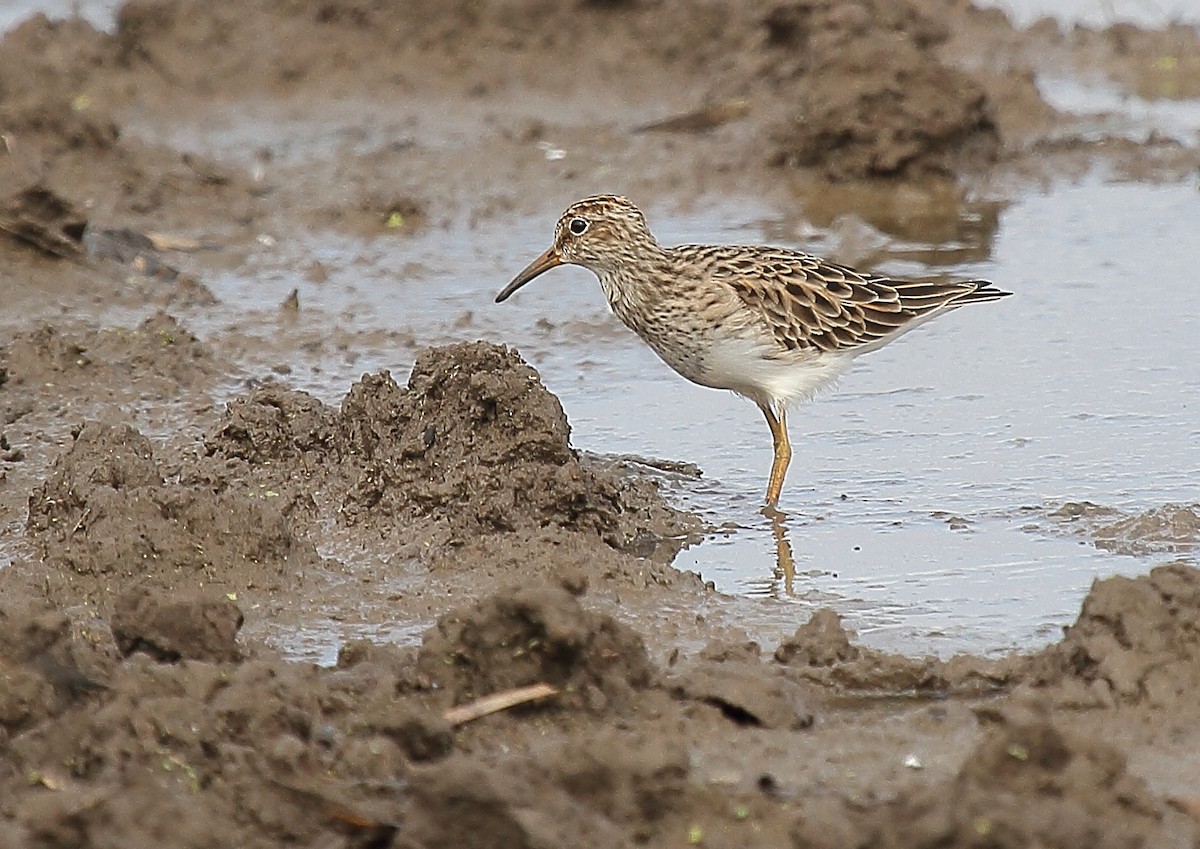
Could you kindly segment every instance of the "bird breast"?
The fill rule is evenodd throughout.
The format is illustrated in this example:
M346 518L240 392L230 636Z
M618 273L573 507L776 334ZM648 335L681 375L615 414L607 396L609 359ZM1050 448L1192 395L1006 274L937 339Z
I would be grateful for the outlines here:
M734 293L698 280L683 288L670 288L623 279L618 274L601 276L601 286L615 315L641 338L667 365L686 379L703 386L733 391L762 405L787 405L805 399L837 379L848 365L848 357L784 349L760 315L747 308Z

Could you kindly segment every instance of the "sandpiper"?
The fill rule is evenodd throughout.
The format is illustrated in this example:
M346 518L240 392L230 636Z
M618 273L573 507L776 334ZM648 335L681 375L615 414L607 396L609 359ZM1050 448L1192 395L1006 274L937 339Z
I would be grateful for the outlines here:
M792 454L786 428L786 409L836 380L857 355L879 348L924 321L965 304L995 300L1011 294L979 279L956 282L903 281L866 273L795 250L764 246L684 245L663 248L652 235L640 210L624 196L598 195L575 202L559 217L552 246L521 271L495 298L500 303L542 273L565 263L581 266L595 273L614 313L680 375L703 386L730 390L753 401L764 414L773 438L774 456L765 497L767 508L775 509Z

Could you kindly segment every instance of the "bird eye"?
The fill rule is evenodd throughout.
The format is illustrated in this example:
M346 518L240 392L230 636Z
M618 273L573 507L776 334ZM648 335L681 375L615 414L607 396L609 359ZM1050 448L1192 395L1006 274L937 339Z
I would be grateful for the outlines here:
M576 217L571 220L568 225L568 228L571 234L578 236L583 234L588 229L589 223L586 219Z

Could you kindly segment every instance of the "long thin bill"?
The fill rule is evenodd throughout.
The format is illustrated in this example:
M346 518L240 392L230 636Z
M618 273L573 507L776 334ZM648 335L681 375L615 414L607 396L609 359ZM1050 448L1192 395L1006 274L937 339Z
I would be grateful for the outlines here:
M556 255L553 247L548 249L534 260L509 283L495 298L495 302L499 303L504 301L520 288L538 276L547 271L562 264L562 260Z

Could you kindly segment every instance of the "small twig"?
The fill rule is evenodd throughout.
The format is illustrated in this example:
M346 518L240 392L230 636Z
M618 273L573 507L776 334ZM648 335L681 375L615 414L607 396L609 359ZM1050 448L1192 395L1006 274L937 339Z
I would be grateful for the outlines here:
M87 506L70 533L73 535L78 532L84 526L91 514L92 510L91 506Z
M454 727L525 703L541 700L557 694L558 690L554 686L544 683L538 683L495 693L480 698L472 702L449 709L443 715L445 720Z

